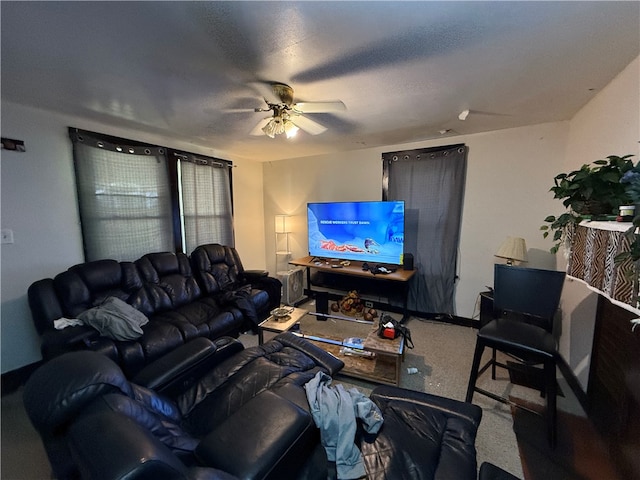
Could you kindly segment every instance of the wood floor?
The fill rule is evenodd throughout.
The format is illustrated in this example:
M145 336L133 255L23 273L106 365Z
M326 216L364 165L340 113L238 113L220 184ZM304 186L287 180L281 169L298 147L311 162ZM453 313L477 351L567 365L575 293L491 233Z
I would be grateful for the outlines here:
M524 480L626 480L616 470L610 460L604 443L589 420L585 417L571 414L563 411L558 411L558 441L555 449L550 448L547 439L544 419L540 416L518 408L512 408L514 427L521 457ZM537 411L539 407L528 403L527 407Z

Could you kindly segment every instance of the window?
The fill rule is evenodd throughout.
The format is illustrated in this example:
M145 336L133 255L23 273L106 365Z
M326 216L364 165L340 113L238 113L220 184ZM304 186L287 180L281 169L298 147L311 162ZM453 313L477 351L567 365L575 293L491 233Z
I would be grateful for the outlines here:
M227 165L217 160L205 157L182 153L172 152L178 158L180 186L182 238L185 252L190 253L199 245L210 243L219 243L225 245L234 245L233 229L229 228L233 221L232 217L231 190Z
M162 251L182 251L189 253L200 244L211 243L234 245L231 190L231 162L167 149L162 147L70 128L69 130L73 148L77 190L86 261L108 258L119 260L135 260L146 253Z

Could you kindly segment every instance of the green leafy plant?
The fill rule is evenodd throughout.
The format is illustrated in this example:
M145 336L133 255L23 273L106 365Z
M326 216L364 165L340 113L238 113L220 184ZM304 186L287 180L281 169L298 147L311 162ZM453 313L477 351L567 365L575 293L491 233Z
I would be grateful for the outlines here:
M638 210L640 207L640 162L624 174L620 181L625 187L626 192L631 204L636 205L635 215L632 221L632 226L624 233L630 239L630 247L629 251L623 252L617 255L615 259L615 263L621 263L630 258L636 265L640 259L640 234L636 233L640 225L640 213Z
M630 203L630 198L627 192L627 187L620 181L627 171L633 170L634 166L630 155L621 156L609 155L606 160L597 160L590 164L584 164L580 169L565 173L560 173L554 177L554 186L550 188L556 199L561 199L568 211L558 216L551 215L544 218L546 223L540 227L545 239L553 232L553 237L554 244L550 250L551 253L556 253L572 228L586 218L602 218L615 213L619 206Z

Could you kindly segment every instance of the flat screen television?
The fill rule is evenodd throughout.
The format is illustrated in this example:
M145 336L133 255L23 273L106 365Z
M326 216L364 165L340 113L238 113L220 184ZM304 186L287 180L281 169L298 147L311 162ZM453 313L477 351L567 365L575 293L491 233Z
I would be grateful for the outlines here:
M400 265L404 249L404 201L364 201L360 202L339 202L307 203L308 238L309 256L327 258Z

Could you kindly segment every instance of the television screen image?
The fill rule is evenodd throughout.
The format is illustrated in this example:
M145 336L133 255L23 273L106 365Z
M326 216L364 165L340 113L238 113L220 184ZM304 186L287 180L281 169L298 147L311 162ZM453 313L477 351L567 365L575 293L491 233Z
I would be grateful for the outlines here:
M402 263L402 256L404 249L404 201L365 201L363 202L340 202L308 203L307 209L309 256L319 257L398 265Z

